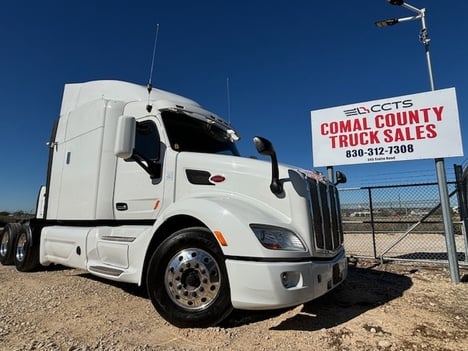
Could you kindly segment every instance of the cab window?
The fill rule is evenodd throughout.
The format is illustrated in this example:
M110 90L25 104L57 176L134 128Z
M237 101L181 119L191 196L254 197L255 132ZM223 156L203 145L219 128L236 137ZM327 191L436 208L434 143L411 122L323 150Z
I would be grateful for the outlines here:
M158 131L156 126L153 121L144 121L140 122L137 122L136 128L135 145L135 150L140 154L147 159L154 161L159 161L160 155L160 139Z

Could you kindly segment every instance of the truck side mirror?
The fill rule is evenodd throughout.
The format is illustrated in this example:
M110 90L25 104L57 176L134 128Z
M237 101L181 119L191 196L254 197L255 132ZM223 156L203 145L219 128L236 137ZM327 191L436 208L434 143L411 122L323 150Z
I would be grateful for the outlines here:
M336 180L335 185L340 184L342 184L346 183L347 179L345 174L344 173L340 171L336 171Z
M129 116L121 116L118 121L117 128L115 143L114 148L114 153L117 157L125 159L132 157L135 145L136 123L136 118Z
M269 140L258 136L254 136L253 140L258 153L262 155L269 156L271 157L272 167L272 178L270 186L270 190L275 194L278 195L283 192L283 188L282 184L279 179L279 168L276 153L272 144Z

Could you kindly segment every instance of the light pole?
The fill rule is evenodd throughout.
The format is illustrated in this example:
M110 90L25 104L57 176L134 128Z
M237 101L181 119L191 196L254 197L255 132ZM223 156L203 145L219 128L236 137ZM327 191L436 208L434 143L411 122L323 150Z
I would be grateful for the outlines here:
M407 3L402 0L387 0L390 4L404 7L413 12L417 14L414 16L399 18L394 18L378 21L374 24L379 27L385 27L394 25L398 23L420 19L421 21L422 27L420 31L419 38L420 42L424 44L426 55L431 90L434 91L435 89L432 71L432 66L430 56L429 44L430 40L428 36L428 33L425 20L425 14L426 8L419 9Z
M453 226L450 209L444 160L443 158L436 158L435 163L438 182L439 194L444 222L445 236L451 279L455 284L460 282L457 256L453 230ZM422 26L419 36L420 42L424 45L425 49L431 90L435 90L429 46L430 38L429 40L425 19L426 8L419 9L407 3L403 0L385 0L391 4L403 7L417 14L409 17L387 19L375 22L376 27L385 27L394 25L398 23L420 19Z

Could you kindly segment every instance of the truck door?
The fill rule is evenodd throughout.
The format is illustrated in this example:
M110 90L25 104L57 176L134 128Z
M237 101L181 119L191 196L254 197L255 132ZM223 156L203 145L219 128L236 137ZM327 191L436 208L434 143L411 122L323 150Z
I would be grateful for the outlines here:
M135 143L135 150L140 156L139 164L136 159L125 159L118 158L117 163L114 194L114 219L121 219L146 220L152 219L156 219L158 213L162 207L164 184L162 177L164 153L165 148L160 139L160 135L158 131L158 121L154 118L150 118L137 121ZM160 170L151 176L143 167L148 167L148 162L151 162Z

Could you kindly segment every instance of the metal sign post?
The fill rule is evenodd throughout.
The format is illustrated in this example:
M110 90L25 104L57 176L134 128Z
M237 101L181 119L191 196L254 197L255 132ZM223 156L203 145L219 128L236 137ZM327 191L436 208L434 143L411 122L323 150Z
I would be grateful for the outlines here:
M452 282L455 283L459 283L460 279L455 241L453 230L453 224L451 216L447 186L444 158L437 158L435 161L440 199L444 223L445 235L450 273ZM430 38L429 40L425 19L425 9L419 9L401 0L387 0L390 4L404 7L413 12L416 13L416 16L395 19L389 19L377 22L375 23L379 27L383 27L396 24L402 22L412 20L421 19L422 27L419 37L420 41L424 44L428 68L431 90L434 91L435 89L432 71L429 46Z

